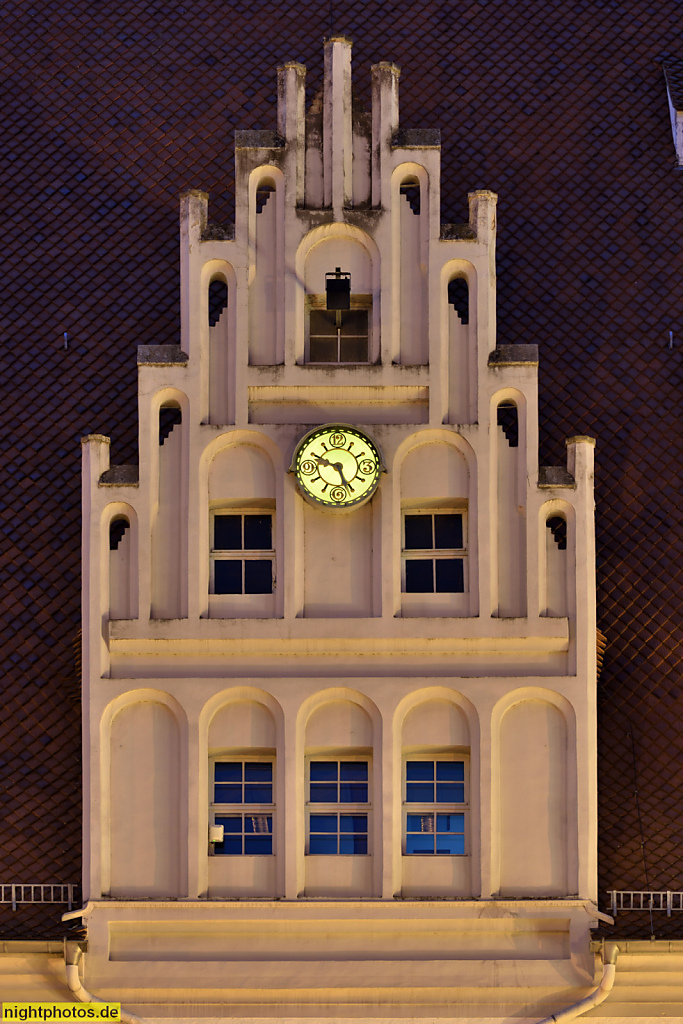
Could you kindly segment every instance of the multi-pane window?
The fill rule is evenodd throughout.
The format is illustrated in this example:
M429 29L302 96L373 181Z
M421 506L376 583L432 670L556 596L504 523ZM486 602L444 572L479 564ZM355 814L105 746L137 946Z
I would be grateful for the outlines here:
M311 309L309 324L309 361L313 363L367 363L369 359L369 311L365 309L333 310Z
M403 523L403 593L463 593L465 589L465 515L461 512L443 512L405 513Z
M223 827L223 842L212 844L215 855L271 855L273 851L273 762L252 760L217 760L213 764L213 824Z
M365 760L328 760L309 761L309 828L308 851L310 855L355 855L368 853L369 762Z
M266 513L230 513L216 512L212 519L211 580L213 594L269 594L273 592L274 582L273 515Z
M406 825L405 854L410 855L443 855L456 856L465 854L465 819L466 805L464 760L419 759L406 761L405 797Z

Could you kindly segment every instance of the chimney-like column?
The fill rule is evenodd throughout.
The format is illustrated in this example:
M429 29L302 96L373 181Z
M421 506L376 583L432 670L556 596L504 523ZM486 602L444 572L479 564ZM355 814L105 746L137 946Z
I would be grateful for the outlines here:
M195 326L201 321L200 304L200 294L196 277L197 261L198 244L206 228L208 220L208 193L200 190L190 189L180 194L180 280L181 302L181 348L194 359L197 355L196 349L199 343L199 338Z
M351 41L344 36L333 36L325 41L324 54L323 166L324 188L324 206L333 208L335 220L343 220L343 209L352 204L352 110L351 87Z
M278 80L277 123L279 135L286 140L287 147L286 202L299 206L304 204L305 140L305 87L306 67L300 63L292 61L277 68Z
M388 187L388 181L384 183L385 169L388 174L388 162L385 157L390 154L393 135L398 131L399 115L398 84L401 68L390 62L381 62L371 67L372 81L372 204L375 208L388 198L383 193Z

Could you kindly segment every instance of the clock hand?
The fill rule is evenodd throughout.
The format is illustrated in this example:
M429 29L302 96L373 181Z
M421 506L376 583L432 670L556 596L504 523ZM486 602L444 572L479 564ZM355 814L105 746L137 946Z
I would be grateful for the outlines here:
M347 490L351 491L352 489L350 485L346 480L344 476L342 463L338 462L333 463L323 457L316 456L317 464L327 466L336 470L339 475L343 485Z
M342 463L335 463L334 467L339 474L343 485L350 492L352 489L350 485L346 480L343 473Z

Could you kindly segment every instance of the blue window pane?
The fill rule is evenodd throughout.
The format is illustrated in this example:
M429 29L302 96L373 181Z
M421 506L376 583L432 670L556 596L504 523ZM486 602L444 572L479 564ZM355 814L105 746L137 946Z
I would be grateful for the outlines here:
M464 814L437 814L437 832L464 832Z
M434 819L433 815L407 814L407 832L434 832Z
M310 790L310 801L315 802L338 803L338 788L336 783L331 784L327 783L311 783Z
M214 777L216 782L233 782L242 780L242 762L215 762L215 773Z
M343 803L368 803L368 783L341 783L340 785L340 794L339 801Z
M460 803L464 802L464 783L437 783L436 788L436 802L447 803Z
M352 815L342 814L340 817L340 831L343 833L351 832L358 833L367 833L367 815Z
M214 592L217 594L242 594L242 566L243 564L241 560L215 560L215 573Z
M235 816L227 817L215 816L215 824L223 826L226 833L242 833L242 816Z
M272 817L264 815L252 815L246 814L244 820L245 827L244 830L246 834L272 834Z
M438 781L445 781L460 782L464 781L464 762L460 761L442 761L436 763L436 777Z
M406 798L408 802L434 802L434 783L407 783L407 793Z
M231 803L242 804L242 788L241 784L222 784L214 786L214 803Z
M252 782L256 781L263 782L268 782L272 781L272 763L264 762L245 762L245 781Z
M310 777L311 781L336 781L338 777L337 773L338 769L338 762L330 761L324 761L320 762L314 761L310 761Z
M406 764L406 776L408 781L426 781L434 779L434 763L430 761L408 761Z
M322 815L312 814L310 817L310 832L337 832L338 823L338 819L337 815Z
M340 779L344 781L366 781L368 778L368 762L340 762Z
M437 835L436 840L436 854L456 856L464 855L465 851L464 844L464 835Z
M429 854L430 855L434 853L434 836L414 834L408 834L406 841L406 852L408 855L423 854Z
M245 835L245 855L272 855L272 836L268 835Z
M347 855L362 855L367 854L367 836L363 835L341 835L339 840L340 854Z
M315 835L311 834L309 842L309 853L313 855L337 855L337 835Z
M245 790L245 803L256 804L254 803L268 804L272 803L272 785L262 785L254 783L251 784L247 783L244 788Z
M226 836L223 844L215 844L223 846L222 847L221 853L228 855L242 855L242 836Z

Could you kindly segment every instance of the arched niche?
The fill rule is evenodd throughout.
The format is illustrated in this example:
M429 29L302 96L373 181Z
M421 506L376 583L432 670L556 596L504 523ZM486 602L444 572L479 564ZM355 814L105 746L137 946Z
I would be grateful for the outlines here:
M268 617L275 613L276 550L276 483L274 466L270 457L261 447L247 443L238 443L219 450L210 462L208 474L209 562L209 608L211 617Z
M497 567L495 577L497 592L493 612L499 617L520 617L526 615L527 607L526 528L527 477L526 470L526 401L522 393L515 389L504 389L493 396L491 407L491 435L495 473L496 500L493 506L495 521L495 550L494 563Z
M304 848L304 893L309 896L355 897L381 894L381 827L382 811L381 768L379 755L373 756L376 711L366 699L353 700L353 695L338 692L319 695L302 710L304 749ZM315 843L320 843L319 823L336 821L337 838L330 841L341 844L333 851L322 852ZM322 803L316 789L320 778L337 779L332 785L338 797ZM345 792L344 780L357 779L366 796L357 802ZM363 848L348 849L349 833L344 828L344 821L353 822L354 842L359 841ZM332 773L319 775L321 767ZM353 774L345 774L350 767Z
M109 769L108 790L110 811L108 836L110 853L109 895L123 897L176 897L181 895L181 853L183 838L181 807L181 795L185 788L185 781L181 776L183 762L180 724L171 706L159 699L132 700L115 710L109 731Z
M274 468L269 455L257 446L249 443L232 444L217 452L210 463L208 485L210 502L221 501L240 501L250 499L275 499L275 477Z
M323 236L307 250L303 264L305 299L305 358L307 362L358 363L376 362L379 354L378 310L375 301L377 270L374 266L369 247L364 244L359 234L337 233ZM337 270L350 275L349 309L333 311L327 308L326 273L334 274Z
M205 307L202 315L205 323L204 331L208 333L208 366L204 386L208 392L209 422L218 426L234 422L234 405L237 291L235 273L231 264L223 260L209 260L202 266L201 285Z
M187 431L189 404L186 395L171 387L156 392L151 403L153 442L158 473L158 501L152 523L152 597L151 618L181 618L187 616L187 531L183 511L188 484L186 463Z
M541 615L553 617L572 616L576 611L575 578L576 573L575 512L569 501L554 499L543 504L539 512L539 604Z
M469 489L469 474L467 462L464 455L454 445L441 441L434 440L414 447L406 455L401 466L401 501L419 501L423 499L467 500Z
M329 749L344 750L352 748L371 750L373 745L373 730L371 718L367 711L353 700L339 699L327 702L316 708L311 714L306 724L305 743L307 751Z
M282 363L284 359L283 317L284 299L284 176L279 168L265 165L252 170L249 180L249 228L250 250L249 297L249 362L254 365L269 365Z
M325 273L334 271L337 266L351 275L351 294L372 294L374 290L373 271L372 261L368 249L356 238L343 235L332 235L322 239L310 248L306 255L304 266L304 279L307 294L325 295Z
M425 364L429 363L427 276L429 228L429 177L425 168L417 163L407 162L398 166L392 173L392 224L394 239L394 249L399 255L392 283L396 298L392 306L399 314L399 361L403 364Z
M562 896L568 894L568 864L572 861L574 828L569 819L568 782L568 725L564 711L556 704L539 696L520 699L505 710L500 721L499 742L500 894L509 897Z
M470 736L468 720L463 710L451 700L441 698L423 701L409 710L404 719L402 729L402 745L404 752L432 749L444 750L453 749L467 751L470 746Z
M443 363L448 375L448 412L447 419L449 423L470 423L476 421L477 365L476 352L477 326L477 307L476 272L474 266L467 260L451 260L443 268L441 276L442 343L445 357Z
M246 750L257 748L264 750L275 750L277 745L277 731L274 716L270 709L258 700L239 699L231 701L218 709L211 718L208 734L209 751L224 750Z
M478 859L478 771L472 772L470 760L471 742L470 722L465 708L448 695L434 695L411 705L407 711L401 725L401 759L396 781L401 804L401 893L407 897L470 897L473 890L473 865ZM458 778L464 779L463 792L458 794L454 804L427 802L423 807L415 803L408 784L415 766L429 769L434 779L440 778L442 769L458 768ZM415 829L416 819L421 823L421 829L429 833L431 842L438 848L439 832L450 827L457 828L462 836L463 847L454 855L419 854L409 848L409 840Z
M207 736L209 804L208 824L225 824L227 820L240 820L240 830L245 829L244 845L240 856L230 856L221 843L211 847L207 865L209 895L215 897L273 897L281 893L283 872L278 870L278 853L284 846L285 826L282 778L284 767L277 760L277 723L272 709L260 700L242 695L219 706L210 717ZM225 801L220 794L220 781L227 779L257 780L269 782L270 799L264 799L262 795L249 799L249 786L245 787L244 802ZM255 820L259 823L258 827L267 838L268 849L250 850L250 839L245 833L253 833ZM259 774L249 775L250 768Z
M123 502L115 502L106 506L102 516L103 534L108 553L107 559L108 565L109 593L108 607L110 619L125 619L138 618L138 525L137 516L132 506Z
M471 605L472 551L469 499L470 485L468 462L463 452L452 443L435 439L410 449L401 463L400 478L401 510L400 534L401 542L401 609L404 616L444 616L469 614Z

